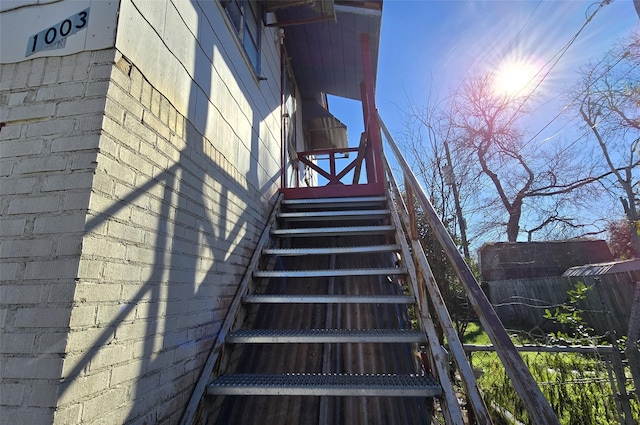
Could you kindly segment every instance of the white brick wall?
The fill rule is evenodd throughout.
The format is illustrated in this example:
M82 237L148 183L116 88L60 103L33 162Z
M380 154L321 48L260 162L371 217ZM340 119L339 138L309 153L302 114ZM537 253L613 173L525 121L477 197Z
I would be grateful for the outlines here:
M23 424L51 423L57 403L57 393L70 320L82 238L96 160L104 97L97 92L87 78L93 68L109 65L108 54L101 52L85 52L63 58L39 58L15 64L1 64L0 119L7 124L0 131L0 154L3 172L0 203L0 316L3 320L0 348L0 377L1 381L0 423Z
M215 3L206 3L207 18L190 3L168 1L152 3L124 0L118 34L148 34L149 51L133 46L134 59L129 60L116 50L85 52L66 57L37 59L0 67L0 105L0 119L9 123L0 131L0 152L3 180L0 190L1 261L0 320L3 326L0 421L15 424L177 423L198 376L264 224L279 177L279 51L269 28L265 34L263 69L269 80L260 82L249 71ZM209 81L193 81L194 57L187 53L202 41L211 55ZM134 3L162 28L172 28L164 42L130 7ZM213 23L203 30L204 40L196 40L188 29L204 25L210 17ZM188 38L175 43L176 33ZM164 72L172 72L171 78L160 78Z

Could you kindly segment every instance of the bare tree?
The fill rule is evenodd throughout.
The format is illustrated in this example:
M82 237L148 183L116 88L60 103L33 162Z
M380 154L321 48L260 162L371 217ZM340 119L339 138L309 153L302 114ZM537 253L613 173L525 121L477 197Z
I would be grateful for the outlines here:
M613 48L600 61L592 63L582 69L580 82L575 90L577 110L599 151L601 172L606 180L606 188L619 198L630 229L636 253L640 253L640 150L640 31L636 31L628 41Z
M533 140L527 140L524 132L518 125L520 120L527 112L524 104L525 100L495 93L492 75L468 78L452 97L447 115L458 155L474 156L478 166L478 173L488 180L493 193L485 192L485 210L492 214L485 223L493 226L504 225L508 241L515 242L522 231L523 213L530 228L527 232L530 240L532 233L554 225L555 229L581 226L566 205L579 201L578 191L585 189L597 180L592 174L590 168L576 162L576 156L569 153L566 146L544 149ZM506 222L499 219L506 212Z
M463 205L467 195L462 192L462 188L466 187L465 181L468 177L469 165L462 162L454 163L458 158L452 155L450 149L451 129L448 122L442 120L439 102L432 102L430 96L425 107L419 108L411 103L410 110L406 115L405 130L402 144L405 151L410 153L412 163L418 177L422 182L435 208L444 224L448 227L453 237L461 248L467 261L471 260L469 247L470 243L467 233L466 222L463 211Z

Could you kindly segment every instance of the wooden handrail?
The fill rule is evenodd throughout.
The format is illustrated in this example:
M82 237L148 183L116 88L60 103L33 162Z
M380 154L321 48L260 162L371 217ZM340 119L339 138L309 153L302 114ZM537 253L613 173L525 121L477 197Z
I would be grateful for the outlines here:
M516 391L522 400L533 423L539 425L559 425L559 420L541 391L514 345L491 304L459 251L405 158L400 151L379 114L378 121L397 162L400 166L405 177L405 185L413 190L413 193L423 210L429 226L440 243L454 271L460 280L472 306L493 345Z

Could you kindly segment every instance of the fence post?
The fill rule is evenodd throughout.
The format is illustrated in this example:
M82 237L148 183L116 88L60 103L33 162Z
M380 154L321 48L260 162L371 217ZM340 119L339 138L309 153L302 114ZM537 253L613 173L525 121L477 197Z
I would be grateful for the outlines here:
M595 281L602 305L602 309L605 315L609 329L607 333L609 340L613 347L611 356L611 360L616 378L618 390L615 396L619 401L624 418L624 424L629 425L634 425L634 422L630 407L629 399L630 397L626 390L626 380L620 351L618 347L617 336L611 315L609 295L606 288L602 287L601 278L596 278ZM612 384L612 390L615 390Z
M638 391L640 391L640 352L637 345L640 335L640 282L636 282L636 286L631 311L625 351L630 367L635 389L634 391L640 402L640 397L638 397Z

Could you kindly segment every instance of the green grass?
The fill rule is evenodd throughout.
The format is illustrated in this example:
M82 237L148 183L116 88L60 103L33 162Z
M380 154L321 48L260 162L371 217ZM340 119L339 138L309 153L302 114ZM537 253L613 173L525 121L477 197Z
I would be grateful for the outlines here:
M609 381L605 362L596 356L573 353L533 353L521 353L524 361L563 425L606 425L618 422L615 403ZM472 361L473 368L482 371L482 375L477 380L488 406L497 407L508 412L520 422L529 423L524 405L515 391L496 353L492 352L478 352L473 354ZM490 344L489 338L478 324L470 322L462 341L467 344L482 345ZM632 400L631 407L635 421L640 420L640 409L636 400ZM499 409L492 409L497 423L501 423Z

